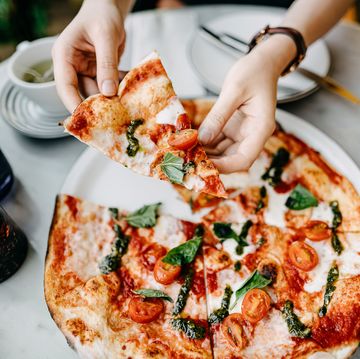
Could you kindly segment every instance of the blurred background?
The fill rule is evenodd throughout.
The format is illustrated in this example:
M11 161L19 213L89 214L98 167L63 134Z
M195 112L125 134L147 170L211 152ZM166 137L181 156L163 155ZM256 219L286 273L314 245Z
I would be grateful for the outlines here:
M0 61L4 60L14 52L16 44L25 40L33 40L40 37L55 35L61 32L76 14L80 7L82 2L81 0L0 0ZM133 11L139 11L157 7L167 8L172 7L178 7L182 5L179 0L137 0ZM360 16L360 0L357 0L352 8L348 12L345 17L347 21L359 22ZM270 3L279 6L286 6L292 1L288 0L275 0ZM237 1L217 1L211 0L206 2L209 3L232 3ZM192 4L205 3L205 1L191 1ZM245 3L251 4L255 1L241 1ZM269 4L269 1L263 1L263 3ZM187 0L182 2L186 4ZM255 3L262 3L258 1Z

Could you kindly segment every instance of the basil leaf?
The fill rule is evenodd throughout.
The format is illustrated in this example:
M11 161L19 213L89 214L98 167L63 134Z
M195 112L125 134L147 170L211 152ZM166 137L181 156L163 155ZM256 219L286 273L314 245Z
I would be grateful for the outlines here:
M134 212L129 214L126 218L127 221L131 226L139 228L147 228L155 226L157 217L158 215L158 208L160 207L161 203L154 203L156 204L146 205Z
M168 264L181 266L182 265L191 263L194 259L202 241L202 238L196 235L193 239L189 240L182 244L170 250L167 254L162 260L163 262Z
M123 255L127 252L128 245L130 240L129 236L125 235L121 228L118 224L114 224L113 229L116 235L115 239L112 245L111 253L107 255L103 258L99 264L99 269L102 274L108 274L113 271L117 270L121 263L121 259Z
M325 316L327 312L327 308L332 298L334 292L336 288L333 284L338 280L339 276L339 272L338 267L335 263L328 272L327 281L324 297L323 305L319 310L319 317L321 317Z
M172 183L178 184L182 184L183 182L184 173L183 168L184 161L181 157L176 156L169 152L168 151L165 155L163 160L160 166L162 171L168 178Z
M211 326L211 324L221 323L229 314L229 310L230 300L233 293L232 289L228 284L225 289L220 308L216 310L209 315L208 322Z
M259 191L260 197L260 198L255 209L255 213L259 212L265 205L265 203L264 199L265 199L267 195L267 191L265 186L262 186Z
M282 310L282 314L287 324L289 332L294 336L297 337L303 338L307 338L311 336L311 330L300 321L298 317L294 312L293 310L294 306L292 302L289 300L287 300Z
M339 208L339 204L338 201L333 201L329 203L333 213L333 216L332 227L335 229L339 227L341 225L342 221L342 214Z
M206 328L202 326L197 324L191 319L180 318L176 318L171 320L171 324L173 328L173 329L181 331L189 338L192 339L201 339L205 337L206 333Z
M133 290L133 293L137 294L144 297L151 298L160 298L168 301L172 303L173 302L172 298L162 291L161 290L153 289L144 289L146 288L143 289Z
M231 227L231 223L215 222L213 225L213 230L216 236L221 239L227 239L232 238L236 240L237 242L238 238L238 235L233 231Z
M181 285L179 293L175 304L173 310L172 314L175 316L181 313L184 308L185 308L188 297L193 283L194 274L196 273L194 271L191 267L185 277L184 283Z
M118 217L119 212L118 208L109 208L109 212L110 212L112 217L115 219L119 218Z
M137 120L132 120L129 125L126 132L126 136L129 144L128 145L126 151L128 155L128 156L133 157L136 155L140 147L138 139L134 136L134 134L136 130L144 121L143 119L135 119Z
M279 148L275 155L274 155L271 163L269 168L267 170L262 176L262 180L267 180L271 186L275 186L280 183L281 183L281 176L283 172L283 167L289 162L290 156L289 152L284 148Z
M238 300L249 291L252 289L257 288L263 288L270 284L273 281L262 275L256 270L245 282L235 293L236 298L231 308L232 310L236 305Z
M342 244L338 236L338 235L334 229L332 229L331 244L335 252L339 255L342 253L343 249L344 249Z
M293 190L290 195L286 201L285 205L290 209L295 210L302 210L311 207L317 206L318 202L316 198L314 197L312 193L302 186L303 185L298 184Z

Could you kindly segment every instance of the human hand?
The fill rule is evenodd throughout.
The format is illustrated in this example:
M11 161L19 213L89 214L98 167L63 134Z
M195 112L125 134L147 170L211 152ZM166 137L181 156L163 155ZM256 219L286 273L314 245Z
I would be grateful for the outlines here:
M116 95L119 81L118 63L125 46L125 40L124 21L122 12L115 0L86 0L77 15L61 34L54 44L52 53L54 68L54 74L58 93L67 109L72 112L82 100L79 93L79 88L86 96L100 92L106 96Z
M223 174L237 171L246 170L251 166L263 148L266 141L271 135L275 128L275 116L277 85L277 81L282 71L295 55L295 48L292 40L281 36L273 36L256 47L252 52L238 60L230 70L227 75L218 99L199 129L199 139L204 144L209 157Z

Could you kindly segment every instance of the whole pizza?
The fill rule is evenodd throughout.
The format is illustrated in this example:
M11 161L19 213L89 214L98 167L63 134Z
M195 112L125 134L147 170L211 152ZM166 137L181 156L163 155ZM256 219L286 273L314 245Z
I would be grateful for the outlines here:
M195 223L176 218L162 211L161 203L149 203L133 212L125 212L126 203L119 203L117 208L109 208L64 194L58 196L50 234L45 269L45 296L50 313L70 344L82 358L106 359L127 358L349 358L360 342L360 197L350 182L331 167L320 154L296 137L278 126L259 157L248 171L219 176L208 159L196 160L192 171L182 173L181 182L172 181L174 188L201 220ZM188 161L188 149L176 152L168 140L177 130L152 124L153 115L148 115L144 113L130 115L130 122L140 116L146 120L141 132L147 136L155 128L163 137L152 154L152 159L158 156L163 162L164 150L183 159L181 166ZM181 108L189 122L186 128L196 131L213 104L212 100L182 100ZM128 160L119 149L113 158L135 170L141 168L154 177L167 180L156 165L145 167L146 149L138 161ZM111 144L96 126L90 137L97 134L95 147L102 145L105 153L112 157ZM209 166L218 185L211 187L207 173L197 169L202 160ZM204 182L203 191L196 186L186 186L195 175ZM68 131L75 122L76 115L66 123ZM121 124L119 134L126 137L126 128ZM132 109L130 105L123 114L128 117ZM202 148L198 146L201 156L206 156ZM91 113L99 108L93 103ZM86 133L77 134L82 141ZM129 126L129 118L124 123Z

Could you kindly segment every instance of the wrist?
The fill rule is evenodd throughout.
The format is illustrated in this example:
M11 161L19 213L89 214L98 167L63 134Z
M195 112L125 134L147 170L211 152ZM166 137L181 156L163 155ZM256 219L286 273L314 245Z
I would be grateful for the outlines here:
M263 41L254 48L253 52L255 52L260 56L266 59L266 61L270 66L273 72L279 77L287 66L293 60L297 53L296 46L293 40L287 36L282 34L274 34L264 41Z

